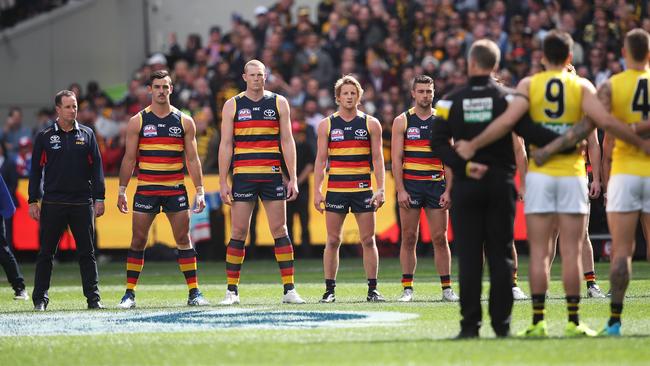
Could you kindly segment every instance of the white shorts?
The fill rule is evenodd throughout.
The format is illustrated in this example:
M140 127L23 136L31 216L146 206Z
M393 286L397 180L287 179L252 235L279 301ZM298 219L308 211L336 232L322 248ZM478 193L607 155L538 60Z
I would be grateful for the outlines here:
M617 174L610 177L607 192L607 201L606 212L630 212L641 211L644 213L650 213L650 177L644 177L632 175L621 174Z
M529 172L526 176L525 186L526 190L524 200L524 210L525 214L558 213L569 214L589 214L588 183L587 177L572 176L564 177L559 177L533 172Z

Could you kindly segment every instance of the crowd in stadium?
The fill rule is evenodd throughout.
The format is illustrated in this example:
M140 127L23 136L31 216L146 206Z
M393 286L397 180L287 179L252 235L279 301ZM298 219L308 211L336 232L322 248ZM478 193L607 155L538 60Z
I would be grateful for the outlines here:
M172 72L174 82L173 105L191 114L196 122L199 151L205 172L217 172L216 152L218 147L221 108L226 100L243 90L243 64L252 59L261 59L269 73L265 88L288 97L295 131L306 133L307 146L315 147L315 127L322 117L334 112L333 83L341 74L353 74L361 80L364 92L361 109L377 117L384 126L384 144L389 148L390 125L395 117L410 106L409 83L418 74L430 75L435 81L435 101L454 88L466 82L466 53L473 41L487 37L497 42L503 55L498 78L506 85L514 86L521 78L541 70L541 41L549 30L555 28L567 31L575 41L573 60L578 74L589 79L597 85L623 69L620 47L622 34L637 26L650 31L650 19L643 17L648 11L637 2L606 0L541 1L535 0L516 2L467 0L463 1L434 0L408 1L398 0L342 1L322 0L315 10L305 6L296 9L293 0L281 0L268 6L259 6L254 10L255 20L249 24L240 14L233 14L229 29L213 26L207 39L198 34L190 34L184 42L171 33L167 52L152 54L128 81L126 94L120 100L112 100L95 81L84 86L71 82L70 89L77 93L80 103L79 121L94 129L99 139L106 175L116 175L124 150L124 133L127 120L150 103L146 87L151 71L167 68ZM19 108L12 108L1 133L1 139L7 146L8 159L14 162L20 176L27 177L33 133L47 124L52 112L45 108L35 116L23 116Z

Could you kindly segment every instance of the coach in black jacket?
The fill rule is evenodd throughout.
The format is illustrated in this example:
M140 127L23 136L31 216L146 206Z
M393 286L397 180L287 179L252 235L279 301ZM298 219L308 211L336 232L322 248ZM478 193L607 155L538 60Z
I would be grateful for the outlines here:
M40 221L40 248L36 265L34 289L32 296L35 311L45 311L49 302L48 291L50 284L53 260L61 235L69 226L75 239L78 253L84 294L86 296L89 309L102 308L98 286L98 275L93 246L94 218L103 215L105 189L101 158L93 130L76 122L77 101L73 92L65 90L56 94L55 106L58 117L56 121L36 135L34 144L29 182L29 214L34 219ZM41 194L41 183L43 179L43 194ZM38 205L42 197L42 205Z
M459 260L459 283L460 287L461 327L459 338L477 337L481 325L482 311L480 302L484 252L488 262L490 274L490 291L489 310L493 329L499 337L508 336L513 299L511 290L512 276L511 246L513 239L516 191L514 183L515 165L512 136L508 135L478 151L472 161L466 161L456 154L449 143L449 139L460 140L470 140L486 128L490 122L504 112L513 91L501 86L491 78L491 74L499 62L500 53L496 44L488 40L481 40L474 43L469 52L468 67L469 83L444 97L436 105L437 116L433 126L432 147L445 164L453 168L454 178L451 195L452 200L451 217ZM528 142L541 146L551 141L556 134L525 119L518 123L515 132L528 138Z

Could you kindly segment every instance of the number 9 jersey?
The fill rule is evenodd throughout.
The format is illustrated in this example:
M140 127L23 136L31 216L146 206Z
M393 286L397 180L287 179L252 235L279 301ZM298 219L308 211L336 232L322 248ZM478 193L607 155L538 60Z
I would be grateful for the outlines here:
M582 107L582 78L567 71L547 71L538 73L531 77L529 93L530 99L529 113L532 120L559 134L563 134L575 124L581 121L583 116ZM586 176L585 163L579 148L572 154L558 154L554 156L543 166L537 166L532 158L530 161L529 171L558 177L567 176Z

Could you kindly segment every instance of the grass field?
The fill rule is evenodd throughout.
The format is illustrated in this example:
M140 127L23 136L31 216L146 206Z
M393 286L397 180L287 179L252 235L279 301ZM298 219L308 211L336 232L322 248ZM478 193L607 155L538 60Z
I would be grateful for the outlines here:
M85 310L77 263L64 263L55 267L48 311L44 314L33 313L31 302L13 301L10 287L0 288L0 365L124 365L283 364L373 365L448 364L531 364L648 365L650 359L650 263L634 262L634 280L629 289L623 316L624 336L619 339L565 339L560 337L567 320L558 264L554 267L547 313L552 338L540 341L514 339L496 340L489 326L483 327L480 340L458 341L449 339L459 331L459 305L440 302L440 290L431 260L421 258L415 284L416 302L404 304L395 302L401 291L398 259L390 258L381 260L379 289L391 302L383 304L365 303L365 282L360 258L342 260L337 283L337 302L333 304L317 304L323 289L321 261L315 260L297 260L296 265L297 289L309 303L305 305L280 305L281 289L277 266L274 261L250 261L244 263L240 293L243 304L237 308L254 312L288 310L292 311L391 312L414 314L416 318L371 326L338 328L324 327L278 329L229 328L173 332L173 325L161 324L163 332L146 332L67 335L65 326L55 335L18 336L12 333L21 319L36 328L49 326L46 320L55 317L67 317L69 327L74 327L76 317L127 317L146 312L182 313L192 310L185 305L187 290L176 264L147 262L140 278L137 295L138 310L129 312L114 309L124 291L124 263L110 263L100 267L100 289L107 309L98 314ZM199 281L203 292L214 305L221 301L225 288L224 263L199 263ZM581 320L600 330L608 316L608 299L582 299ZM513 331L524 328L530 321L530 301L516 302L513 314ZM600 286L605 290L609 287L607 279L608 264L597 264ZM520 286L528 292L526 263L521 263ZM34 265L24 265L23 269L31 289ZM231 310L213 306L201 310L221 312Z

